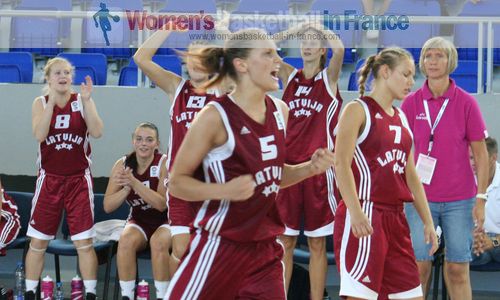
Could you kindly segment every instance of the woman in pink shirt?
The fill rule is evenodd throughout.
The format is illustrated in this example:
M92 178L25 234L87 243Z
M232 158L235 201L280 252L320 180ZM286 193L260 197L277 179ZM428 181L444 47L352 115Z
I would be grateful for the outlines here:
M469 263L471 259L472 233L476 224L476 230L482 230L484 219L484 209L488 174L487 155L485 139L488 135L478 104L474 97L456 85L449 75L454 71L457 65L457 51L452 43L440 37L435 37L427 40L422 49L420 59L420 70L428 78L421 88L407 96L402 106L414 135L415 159L418 173L424 186L435 225L441 227L446 244L445 256L447 263L444 268L446 284L452 299L472 299L469 273ZM408 206L406 211L411 230L413 246L418 263L421 282L426 293L430 274L432 257L428 255L428 248L422 235L422 225L414 209ZM468 149L470 145L478 171L477 186L468 158Z

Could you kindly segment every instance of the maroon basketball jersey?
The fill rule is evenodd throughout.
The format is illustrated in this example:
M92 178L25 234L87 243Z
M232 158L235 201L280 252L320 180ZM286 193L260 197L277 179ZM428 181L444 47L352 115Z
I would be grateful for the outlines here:
M408 157L411 150L413 137L403 112L398 108L394 108L394 116L388 115L373 98L365 96L357 100L363 107L366 118L365 127L357 141L352 166L359 198L363 200L392 205L400 205L404 202L409 202L413 200L412 194L407 186L405 172Z
M206 93L196 93L195 89L189 80L184 80L183 78L176 91L173 102L170 108L170 116L171 122L169 142L169 149L167 165L168 170L170 171L177 152L196 114L210 101L216 97L216 94Z
M15 226L19 227L20 225L19 217L18 212L18 208L16 204L12 198L4 192L3 188L0 192L1 217L7 220L11 220L15 222L10 226ZM1 232L3 228L0 228L0 232Z
M79 94L73 93L65 106L61 108L56 105L54 107L48 134L45 140L39 144L39 150L37 164L39 168L50 174L61 175L73 175L84 174L91 164L91 150L87 128L84 118L83 105ZM42 103L45 109L48 99L48 94L47 96L38 98Z
M206 181L221 183L227 182L236 177L247 174L251 174L256 184L255 192L248 200L240 202L234 202L224 199L206 200L198 212L194 224L195 228L201 228L215 235L219 235L230 240L240 242L249 242L266 240L275 238L284 231L284 225L281 220L276 205L276 197L282 177L282 171L285 159L285 123L278 101L266 95L266 117L265 124L257 123L252 119L226 95L210 103L217 109L221 116L229 138L225 144L211 150L203 160L203 165Z
M289 108L289 118L287 128L287 137L286 141L287 153L286 159L287 163L295 164L304 162L309 160L316 149L327 147L333 151L333 131L338 121L340 109L342 105L342 100L337 88L337 95L333 95L328 82L327 69L324 69L314 77L310 79L305 78L302 70L294 70L288 80L288 84L283 94L283 99L287 104Z
M131 211L129 218L145 223L159 226L165 222L167 218L167 214L166 211L162 212L158 211L145 201L132 189L126 199L127 203L131 206ZM138 174L135 170L133 173L134 177L152 190L157 191L160 178L161 169L161 165L165 163L166 155L156 152L150 165L143 174ZM125 157L123 159L125 162Z

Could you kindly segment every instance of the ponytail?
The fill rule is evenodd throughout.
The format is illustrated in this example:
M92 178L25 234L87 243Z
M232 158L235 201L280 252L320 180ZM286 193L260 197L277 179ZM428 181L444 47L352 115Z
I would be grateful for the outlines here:
M366 88L365 85L370 73L372 72L372 69L375 62L376 56L377 55L370 55L362 67L359 72L359 80L358 78L359 92L361 96L363 96L365 92Z
M413 61L412 55L406 50L402 48L396 47L392 47L384 49L375 55L371 55L365 62L359 72L359 77L358 82L360 95L363 96L365 92L366 88L365 84L370 74L371 73L375 79L378 78L378 71L382 65L386 65L392 70L400 63L403 58Z

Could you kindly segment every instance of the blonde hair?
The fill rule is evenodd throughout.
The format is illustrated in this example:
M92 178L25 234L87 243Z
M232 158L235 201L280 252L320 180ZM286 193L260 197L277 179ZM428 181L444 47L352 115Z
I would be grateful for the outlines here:
M421 73L427 76L425 69L424 62L425 57L427 53L430 49L437 49L442 51L446 55L448 60L448 64L447 73L450 74L456 69L458 62L458 56L456 48L452 42L442 37L433 37L425 42L422 48L419 62L419 66Z
M49 76L53 66L54 65L58 63L65 63L70 66L71 70L71 74L73 78L74 76L74 67L67 59L60 57L55 57L53 58L48 60L43 70L43 81L46 82ZM43 87L42 91L45 96L49 93L49 88L48 83Z
M412 55L406 50L402 48L396 47L391 47L382 50L377 54L369 56L362 67L359 72L360 75L358 80L359 88L360 95L363 96L365 91L365 84L371 72L374 78L378 78L378 72L381 66L386 65L392 70L399 65L403 58L413 61Z

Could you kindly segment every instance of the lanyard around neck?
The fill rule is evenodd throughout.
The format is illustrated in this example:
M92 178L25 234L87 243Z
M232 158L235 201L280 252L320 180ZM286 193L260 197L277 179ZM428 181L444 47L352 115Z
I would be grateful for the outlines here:
M429 109L427 100L424 99L424 107L427 121L431 129L430 137L429 138L428 155L429 155L433 147L434 139L434 134L435 130L443 115L449 101L448 97L444 102L440 109L435 121L434 120L434 124L431 123L431 121Z

